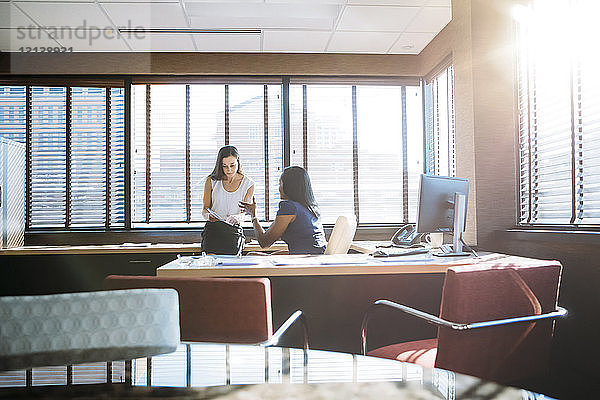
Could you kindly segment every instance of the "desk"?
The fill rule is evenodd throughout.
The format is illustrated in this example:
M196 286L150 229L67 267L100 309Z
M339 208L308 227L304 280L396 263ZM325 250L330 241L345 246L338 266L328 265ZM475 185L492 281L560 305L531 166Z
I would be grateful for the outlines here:
M183 257L168 263L158 268L156 272L156 276L167 277L244 277L307 276L365 275L444 273L452 266L469 265L506 259L510 256L499 254L487 254L481 257L437 258L428 254L383 258L376 258L361 254L350 254L346 255L298 256L291 255L259 257L245 257L238 259L217 258L218 262L224 263L216 266L193 266L193 259Z
M277 347L265 348L257 346L198 343L184 343L173 353L133 360L132 386L125 383L124 362L113 362L109 373L107 362L72 366L70 378L65 367L35 368L32 373L32 387L18 389L13 387L26 384L26 371L0 372L0 386L14 386L0 389L0 398L49 396L55 398L90 398L94 397L113 398L171 398L216 399L354 398L369 399L393 398L464 399L468 398L515 399L534 398L534 394L520 389L505 387L441 369L427 369L414 364L349 354L310 350L305 354L303 350Z
M350 262L340 265L298 265L276 266L255 265L191 268L182 266L177 262L171 262L157 269L157 275L164 277L270 277L274 326L280 326L291 313L300 308L308 319L312 348L360 353L360 324L363 314L373 301L383 298L409 305L429 313L438 314L445 271L452 265L479 263L517 263L522 259L500 254L489 254L477 259L472 258L460 260L444 258L426 260L422 254L423 260L409 263L402 257L393 257L391 263L384 264L365 255L358 254L344 256ZM436 337L436 329L432 325L420 324L412 317L388 310L378 310L372 322L371 346L380 347L391 343ZM293 335L283 343L289 346L301 346L301 335ZM337 260L339 256L315 256L299 258L306 260L329 257ZM263 259L288 257L292 261L294 256L270 256ZM363 259L365 263L351 264L352 259Z

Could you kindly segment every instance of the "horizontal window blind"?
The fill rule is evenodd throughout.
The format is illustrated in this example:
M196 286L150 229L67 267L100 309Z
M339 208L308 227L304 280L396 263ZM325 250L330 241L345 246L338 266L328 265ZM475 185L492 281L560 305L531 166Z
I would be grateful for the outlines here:
M26 193L28 203L27 228L54 228L115 227L124 226L124 105L123 88L39 86L0 86L0 136L27 143L29 184Z
M66 201L67 195L67 139L66 130L67 100L67 89L63 87L31 87L31 113L28 117L31 125L30 140L31 166L31 186L28 192L30 207L30 227L60 227L66 225L67 211Z
M133 172L133 223L186 223L203 221L202 212L205 181L214 168L219 148L226 144L234 145L238 149L244 174L255 181L255 194L259 215L272 220L279 200L278 181L283 162L283 154L281 120L281 85L265 84L193 84L187 85L154 84L133 86L133 145L134 149ZM270 212L265 208L268 203Z
M109 188L109 226L117 228L124 227L125 223L125 209L126 205L125 192L125 131L124 124L125 113L124 88L110 88L110 101L109 105L110 109L109 135L107 152L109 161L110 169L108 175L110 183Z
M71 166L71 220L70 224L72 227L103 226L105 221L106 181L106 88L84 88L76 87L71 89Z
M190 85L191 101L191 110L190 114L191 128L190 140L191 154L191 218L195 221L203 220L202 214L204 187L207 177L212 171L214 167L218 150L225 145L225 125L224 121L225 109L225 90L224 85L206 85Z
M354 86L308 84L290 86L291 155L292 164L304 166L309 172L317 200L321 209L323 223L334 223L338 215L356 214L360 223L408 222L416 220L418 177L423 171L423 132L421 91L420 87L358 85Z
M600 84L596 74L600 63L594 55L589 53L588 42L600 33L597 23L591 16L597 14L597 5L584 1L534 1L527 15L518 21L517 82L518 86L520 167L519 192L519 223L525 225L579 225L598 224L600 220L600 158L598 154L600 129ZM554 23L559 18L565 22L570 29L557 30ZM566 51L562 57L556 57L556 44L564 44Z
M454 102L454 77L453 66L449 65L425 85L425 142L426 148L425 171L429 174L445 176L455 176L455 147Z

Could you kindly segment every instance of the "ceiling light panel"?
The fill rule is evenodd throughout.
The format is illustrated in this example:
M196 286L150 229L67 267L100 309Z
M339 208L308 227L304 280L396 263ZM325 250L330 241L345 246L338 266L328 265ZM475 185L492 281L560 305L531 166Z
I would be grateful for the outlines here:
M282 30L270 31L268 30L264 32L263 47L263 51L284 52L324 52L327 43L331 34L330 32L311 31L288 31Z
M390 50L389 53L396 54L419 54L426 46L436 35L435 33L403 33L397 41Z
M441 29L451 21L451 9L444 7L424 7L406 28L407 31L412 32L434 32L438 33Z
M379 7L357 6L348 6L345 9L336 30L355 31L381 31L400 32L404 31L409 22L416 16L420 8L414 7L391 7L383 6Z
M97 28L99 29L112 26L110 22L106 17L97 4L91 3L58 3L36 2L16 2L16 4L36 22L42 26L58 28L64 26L68 26L72 28L79 28L84 29Z
M111 18L118 27L135 28L139 27L146 28L189 28L183 11L179 3L103 3L102 5L105 9Z
M395 33L379 32L335 32L327 49L327 52L346 53L352 53L356 52L361 53L386 53L399 35Z
M337 5L307 4L225 3L193 3L187 2L186 11L190 17L192 28L266 28L326 29L331 30L341 7Z
M194 34L193 38L196 44L198 51L203 52L260 52L260 36L258 35L217 34Z

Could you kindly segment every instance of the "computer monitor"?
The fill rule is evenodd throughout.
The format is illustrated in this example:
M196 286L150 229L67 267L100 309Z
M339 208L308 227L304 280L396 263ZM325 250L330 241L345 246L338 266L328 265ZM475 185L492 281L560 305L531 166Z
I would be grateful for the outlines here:
M469 183L468 179L461 178L429 175L421 174L418 202L417 232L421 233L440 232L453 232L453 249L444 248L444 255L466 255L462 251L462 234L465 225Z

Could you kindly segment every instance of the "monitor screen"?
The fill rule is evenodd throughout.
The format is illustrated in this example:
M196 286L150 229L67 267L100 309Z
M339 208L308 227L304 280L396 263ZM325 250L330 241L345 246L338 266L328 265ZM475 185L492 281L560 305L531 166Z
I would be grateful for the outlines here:
M420 185L418 201L417 232L421 233L438 232L453 232L454 225L454 193L464 194L467 199L469 184L468 179L461 178L429 175L421 174ZM466 216L467 201L465 202L464 212Z

